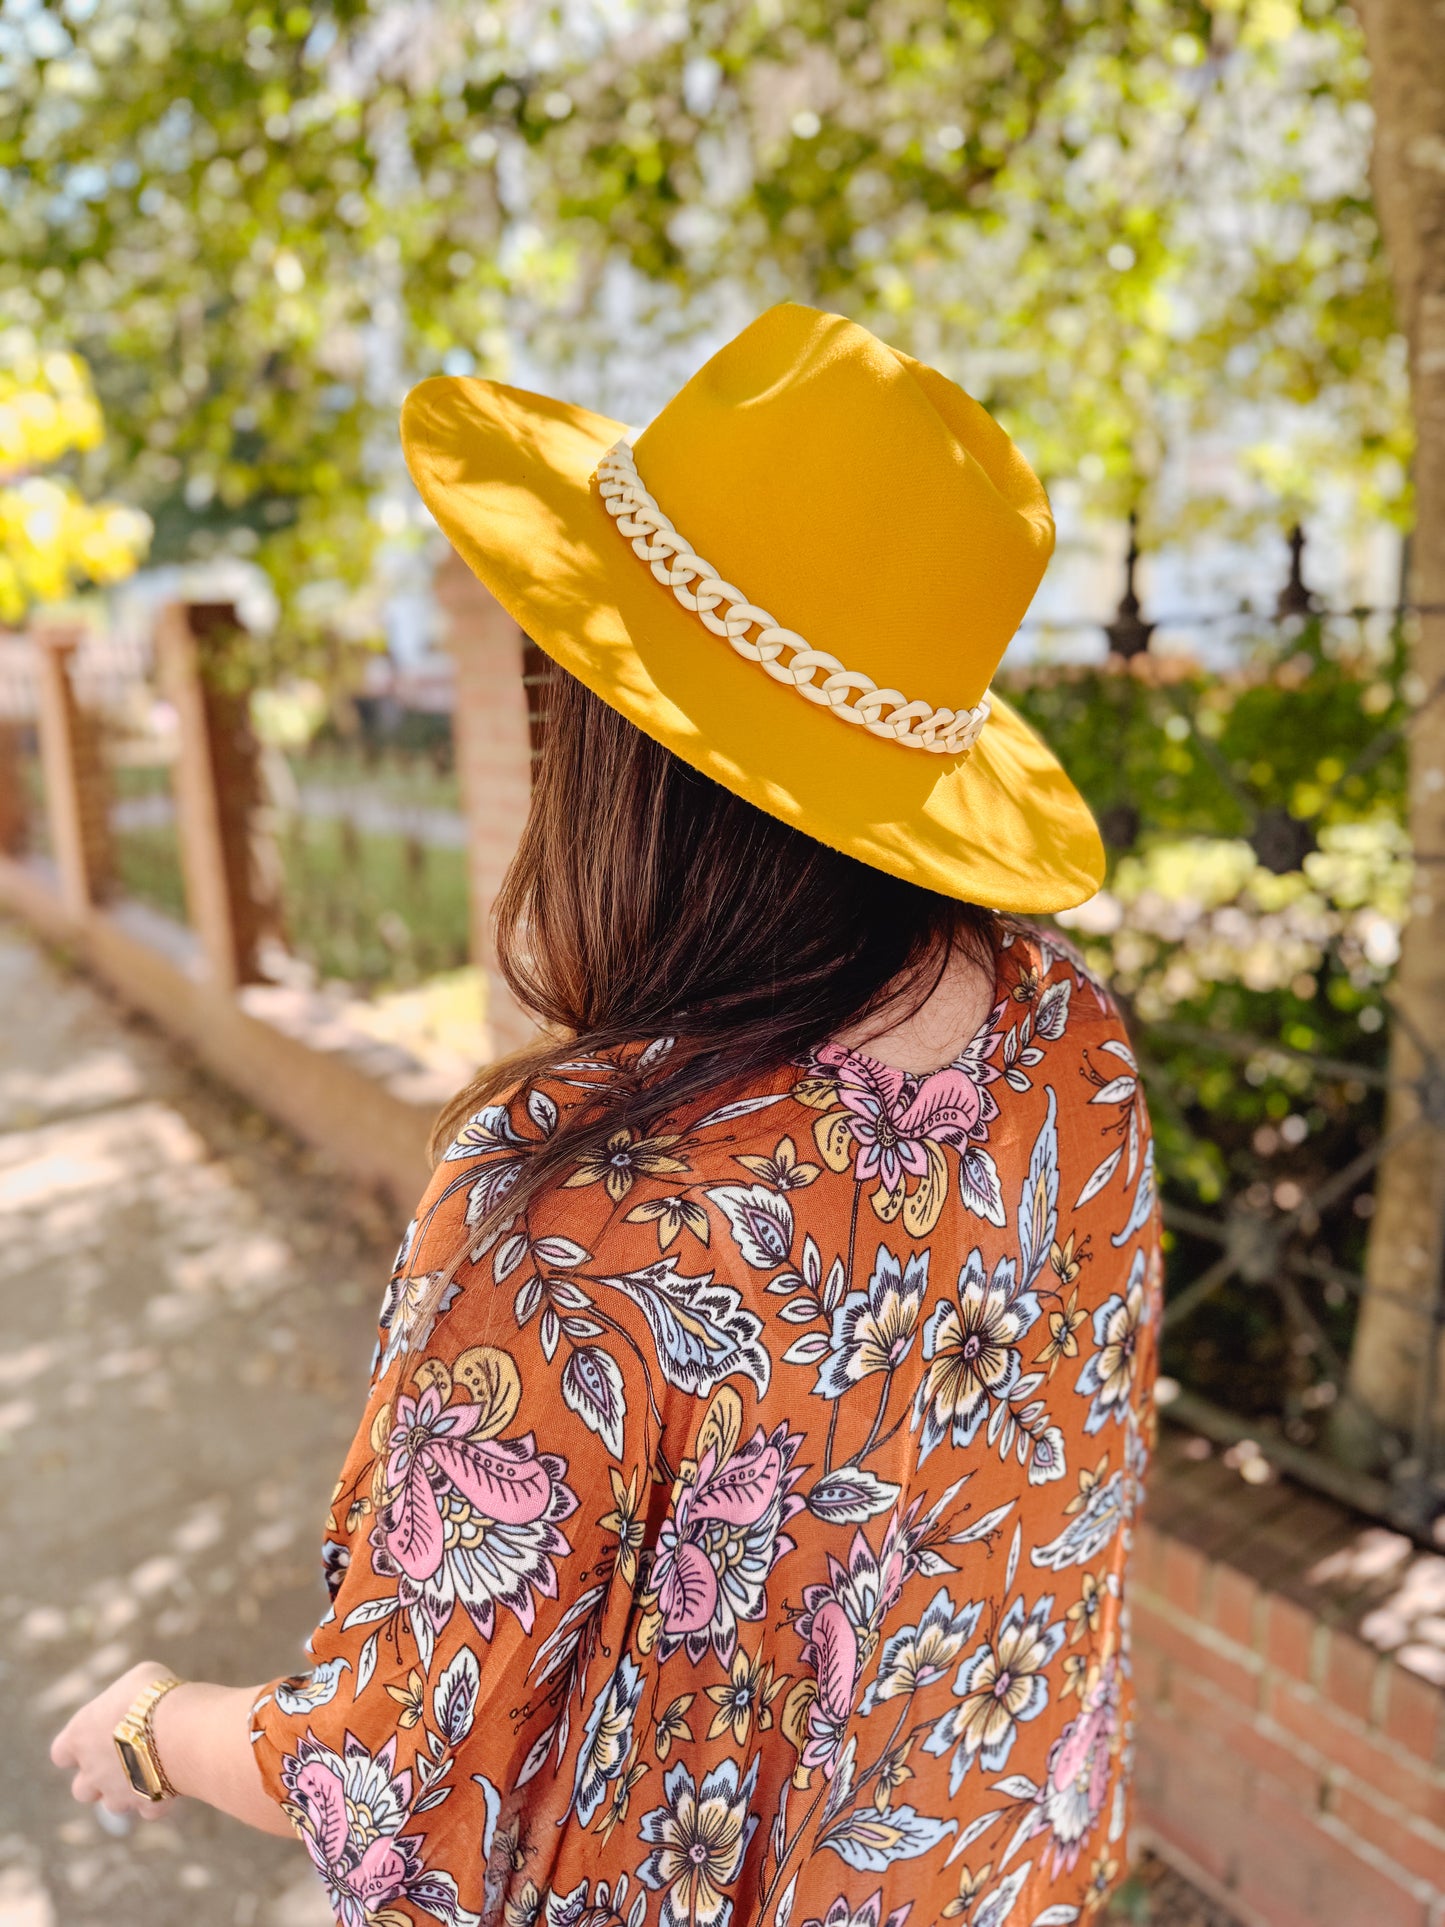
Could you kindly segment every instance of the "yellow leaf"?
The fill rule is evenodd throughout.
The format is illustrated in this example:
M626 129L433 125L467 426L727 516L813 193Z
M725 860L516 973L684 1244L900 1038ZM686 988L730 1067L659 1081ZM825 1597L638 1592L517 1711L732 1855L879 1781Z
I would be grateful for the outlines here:
M697 1455L700 1460L711 1446L715 1452L715 1463L720 1465L730 1458L740 1438L743 1414L741 1397L733 1387L724 1384L714 1395L699 1432L697 1444Z
M848 1170L852 1162L852 1121L849 1112L839 1111L819 1119L814 1126L814 1137L821 1155L830 1169L840 1173Z
M891 1223L898 1217L903 1205L905 1190L905 1182L901 1174L896 1184L890 1191L882 1182L872 1194L870 1201L875 1214L885 1223Z
M921 1239L932 1230L941 1214L948 1190L948 1165L942 1148L931 1139L926 1141L928 1169L903 1206L903 1223L912 1237Z
M789 1692L784 1703L780 1724L784 1733L797 1752L802 1753L808 1741L807 1727L809 1710L819 1694L816 1680L805 1678L799 1680Z
M369 1436L372 1450L379 1453L385 1449L390 1434L392 1423L392 1405L388 1399L378 1410L373 1420Z
M452 1373L440 1358L429 1357L415 1371L414 1381L420 1392L435 1386L444 1405L450 1400L452 1389Z
M503 1431L515 1414L521 1397L520 1375L510 1353L490 1346L474 1346L457 1356L453 1369L453 1378L479 1407L479 1419L471 1434L473 1438L490 1439Z
M790 1094L797 1102L809 1108L822 1111L830 1109L837 1101L838 1082L832 1077L814 1076L803 1078L792 1086Z

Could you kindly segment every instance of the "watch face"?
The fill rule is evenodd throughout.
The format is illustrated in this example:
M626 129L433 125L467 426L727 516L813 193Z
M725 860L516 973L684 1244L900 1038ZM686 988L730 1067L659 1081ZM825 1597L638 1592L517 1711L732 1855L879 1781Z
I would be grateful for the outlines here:
M130 1742L122 1738L117 1738L116 1743L126 1775L135 1791L143 1794L149 1792L149 1784L140 1755Z

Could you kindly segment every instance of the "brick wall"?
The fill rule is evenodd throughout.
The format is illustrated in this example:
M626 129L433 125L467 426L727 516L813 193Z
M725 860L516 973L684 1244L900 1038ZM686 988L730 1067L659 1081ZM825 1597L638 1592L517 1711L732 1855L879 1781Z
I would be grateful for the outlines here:
M1281 1481L1252 1486L1208 1445L1171 1431L1166 1433L1136 1554L1133 1582L1135 1657L1140 1698L1138 1820L1143 1838L1226 1904L1249 1927L1442 1927L1445 1916L1445 1691L1445 1560Z

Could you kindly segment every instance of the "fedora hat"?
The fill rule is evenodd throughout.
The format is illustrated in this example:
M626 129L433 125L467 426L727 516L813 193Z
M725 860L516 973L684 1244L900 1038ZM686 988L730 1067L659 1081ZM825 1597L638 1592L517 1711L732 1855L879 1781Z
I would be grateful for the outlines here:
M401 413L404 455L423 500L464 560L547 655L650 736L744 799L827 844L908 881L998 910L1036 914L1080 904L1102 883L1104 851L1087 807L1048 748L988 684L1039 583L1054 544L1054 524L1042 485L1003 430L958 386L844 318L786 303L763 314L701 368L634 441L625 425L575 406L478 378L431 378L409 393Z

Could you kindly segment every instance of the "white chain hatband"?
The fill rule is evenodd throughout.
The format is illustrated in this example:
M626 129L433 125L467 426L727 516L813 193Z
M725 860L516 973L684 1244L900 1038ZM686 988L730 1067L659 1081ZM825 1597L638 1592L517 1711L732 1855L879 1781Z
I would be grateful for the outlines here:
M866 674L848 669L833 655L816 649L735 588L680 535L639 478L630 444L619 440L602 459L595 473L601 497L618 530L660 583L671 588L677 600L738 653L811 702L828 707L832 714L889 741L939 754L964 755L975 745L991 710L987 693L975 707L956 710L907 699L896 689L879 687Z

